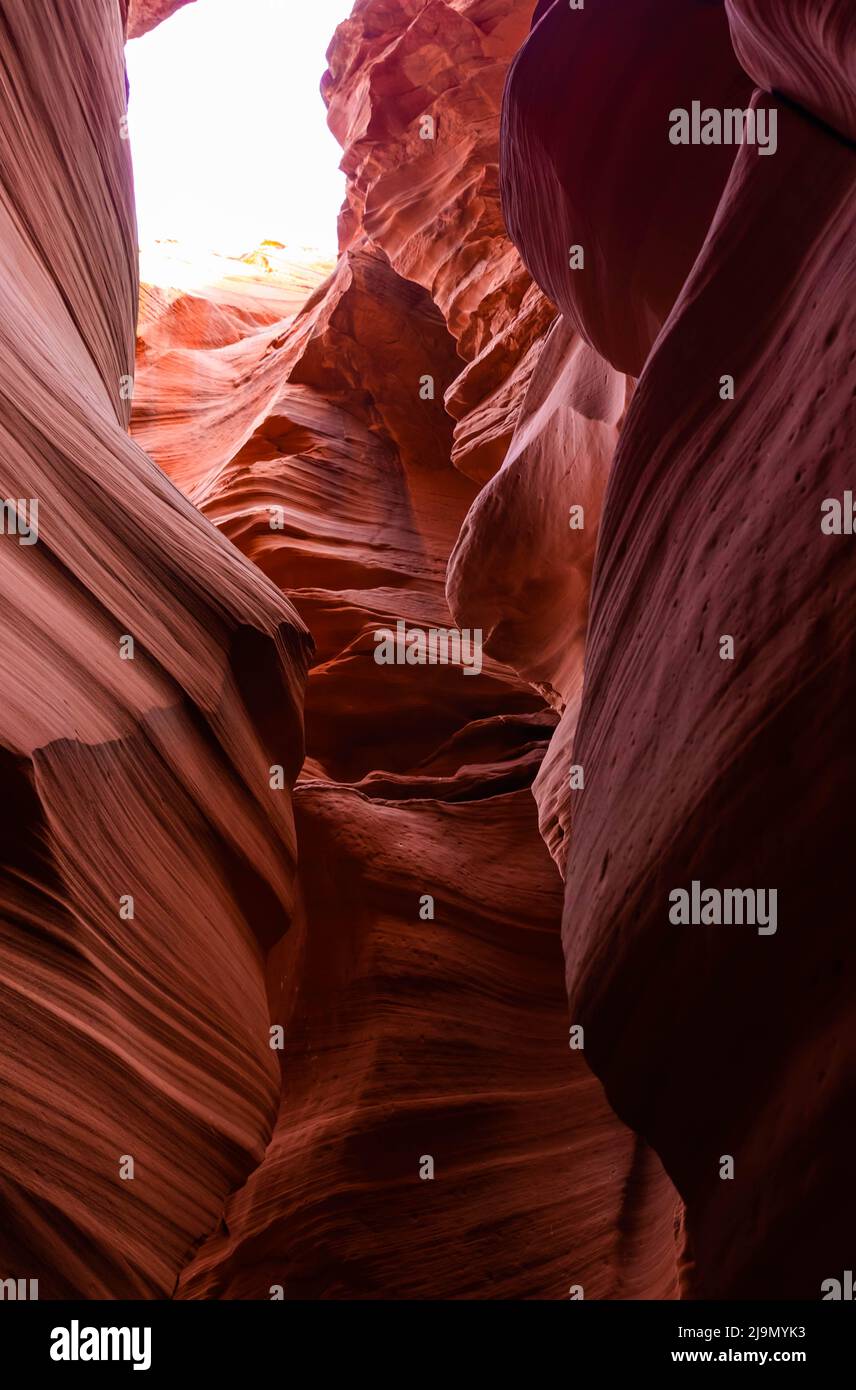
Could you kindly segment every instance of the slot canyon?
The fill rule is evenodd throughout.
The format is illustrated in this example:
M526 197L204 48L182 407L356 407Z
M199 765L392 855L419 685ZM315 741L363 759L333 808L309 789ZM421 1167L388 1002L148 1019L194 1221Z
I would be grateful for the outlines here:
M300 261L275 239L220 262L202 287L139 269L124 43L171 21L177 0L0 0L0 492L4 499L38 499L38 544L0 535L3 661L0 964L0 1278L38 1279L40 1299L307 1300L812 1300L856 1260L856 1205L849 1150L856 1096L856 958L849 887L856 791L856 588L852 528L823 529L823 503L855 489L856 10L837 0L357 0L317 60L319 85L346 179L335 263ZM776 114L777 146L671 143L669 113L693 105ZM777 894L774 929L669 917L670 893L696 886ZM407 632L466 634L479 661L418 658Z

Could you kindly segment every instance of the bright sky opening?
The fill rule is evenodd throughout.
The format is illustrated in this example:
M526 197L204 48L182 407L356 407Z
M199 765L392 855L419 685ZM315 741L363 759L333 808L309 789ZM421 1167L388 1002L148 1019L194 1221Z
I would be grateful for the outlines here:
M295 252L305 247L335 258L337 213L344 197L344 178L337 169L342 150L326 127L326 110L319 91L327 47L337 24L350 14L353 0L198 0L125 48L130 86L129 130L133 155L140 247L168 238L189 246L236 256L252 251L264 240L279 241Z

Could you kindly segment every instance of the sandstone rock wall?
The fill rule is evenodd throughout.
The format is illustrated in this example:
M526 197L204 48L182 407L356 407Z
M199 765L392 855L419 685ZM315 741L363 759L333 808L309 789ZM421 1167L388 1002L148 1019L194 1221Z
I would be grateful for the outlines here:
M322 88L349 182L334 270L282 268L272 247L202 290L151 280L139 297L121 46L178 6L105 0L0 0L0 494L38 505L38 545L0 537L0 589L7 650L0 731L5 849L0 872L0 1262L40 1281L42 1296L232 1298L440 1298L670 1297L817 1297L821 1280L849 1266L855 1222L844 1131L852 1098L853 968L848 902L854 595L848 537L820 531L821 501L846 494L853 413L854 23L845 0L605 1L576 10L558 0L362 0L333 38ZM670 922L669 893L691 882L778 890L777 932ZM668 113L693 102L776 111L778 149L671 145ZM481 668L378 664L378 634L398 626L483 632ZM569 1049L568 1024L584 1028L585 1050Z
M503 113L503 182L509 225L526 262L572 323L619 368L642 371L610 471L598 541L581 707L571 756L586 778L574 800L563 933L572 1016L586 1026L587 1055L618 1114L654 1146L687 1205L682 1289L686 1296L819 1298L822 1281L847 1266L856 1218L841 1135L852 1100L853 950L844 849L856 771L845 726L854 696L853 631L856 598L849 538L821 531L822 503L850 489L854 390L854 27L852 6L733 2L728 7L605 3L570 17L564 4L547 4L513 66ZM737 56L752 76L790 99L755 91L752 108L775 112L778 147L674 146L666 138L668 112L696 97L717 108L746 103L746 84L729 53L727 20ZM763 937L750 926L673 925L668 895L694 881L716 890L752 886L778 892L778 929ZM570 274L562 260L567 242L585 243L586 268ZM723 1156L734 1161L734 1179L721 1179ZM582 125L598 133L594 143L574 138ZM733 659L721 660L723 635L733 640Z
M184 346L171 352L162 316L142 325L134 434L217 526L287 592L317 641L306 701L307 760L297 791L302 920L268 958L271 1016L285 1027L281 1113L265 1162L227 1205L223 1222L181 1278L182 1297L258 1297L273 1283L297 1297L566 1297L572 1284L594 1297L670 1296L675 1281L674 1194L651 1153L611 1117L579 1051L570 1051L558 936L560 880L539 835L531 788L564 700L580 683L579 645L536 653L540 633L510 627L503 607L528 602L525 558L497 528L495 558L482 556L485 591L498 584L497 619L478 614L489 640L483 671L377 665L375 632L401 623L447 628L453 621L444 593L447 562L480 487L525 412L532 459L547 455L541 434L578 437L580 478L593 474L591 528L628 385L579 341L556 332L554 349L585 416L567 407L545 372L525 388L556 313L530 281L502 231L495 166L502 80L524 26L520 6L358 5L332 43L324 91L350 176L340 262L297 316L227 343L205 344L200 306L171 304ZM478 468L464 460L446 406L466 383L492 441ZM556 559L563 591L584 608L591 554L574 567ZM434 1182L419 1179L425 1156L437 1165ZM426 115L434 120L433 142L418 136ZM523 441L516 473L526 481Z
M41 1297L165 1296L171 1292L188 1250L213 1226L227 1193L262 1159L278 1103L280 1083L268 1041L263 955L288 927L293 905L296 846L289 790L271 791L268 767L277 762L292 781L302 762L302 688L310 642L293 606L175 488L127 434L137 292L136 254L127 143L119 137L125 87L119 11L110 0L3 0L0 56L0 490L39 531L34 545L5 526L0 545L0 607L4 650L1 730L3 854L0 876L0 1194L0 1263L6 1272L39 1279Z

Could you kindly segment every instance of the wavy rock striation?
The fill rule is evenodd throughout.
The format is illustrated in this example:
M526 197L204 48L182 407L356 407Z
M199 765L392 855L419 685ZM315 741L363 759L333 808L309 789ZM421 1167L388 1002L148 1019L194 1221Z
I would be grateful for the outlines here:
M659 5L646 16L630 3L605 3L570 18L566 6L543 4L510 76L503 119L503 184L509 224L527 264L579 331L619 369L643 370L618 443L601 517L581 707L572 756L586 778L575 798L563 930L572 1016L586 1027L587 1055L618 1114L655 1147L686 1203L685 1297L819 1298L822 1281L846 1266L856 1214L840 1133L853 1095L846 1040L853 1037L853 954L843 843L856 770L844 726L856 683L851 640L856 604L848 536L821 531L824 499L846 499L854 395L854 202L852 6L732 2L727 11L738 54L753 77L782 89L793 105L756 92L753 104L777 113L778 150L674 147L667 141L667 111L693 97L721 108L742 95L724 40L726 15L716 7ZM677 925L670 920L670 894L695 879L704 887L776 890L777 930L762 937L753 926ZM569 241L585 243L587 267L571 276L562 261ZM476 506L464 552L488 545ZM600 130L598 143L570 138L574 129ZM612 91L615 122L603 119L605 93ZM551 552L550 532L542 524L539 554ZM671 47L682 31L690 52ZM734 1179L720 1176L729 1155Z
M265 1297L278 1284L288 1297L564 1297L578 1283L589 1297L671 1296L674 1285L674 1193L653 1155L613 1118L579 1051L569 1050L558 931L560 880L540 838L530 790L558 715L543 698L551 683L577 690L580 652L536 655L537 635L519 630L491 640L480 670L376 664L377 632L403 623L423 629L452 626L444 588L447 561L479 489L467 473L491 472L527 410L532 458L545 451L540 435L579 436L579 477L591 490L594 526L601 482L629 387L576 337L557 334L552 349L575 393L570 410L531 369L556 312L532 285L502 233L494 168L503 71L523 28L511 6L359 3L331 46L325 92L350 177L340 263L295 317L257 325L238 340L205 341L213 311L174 299L169 308L182 340L173 350L162 316L142 326L134 435L207 516L289 595L318 644L306 695L307 760L296 791L300 853L300 923L268 955L270 1014L284 1029L281 1113L263 1163L227 1204L222 1224L182 1275L182 1297ZM461 353L484 412L478 465L443 407L461 387ZM592 548L572 566L556 561L568 595L587 591ZM524 576L505 582L497 607L528 601ZM418 132L425 114L436 119L431 164ZM416 177L419 193L402 207L401 188ZM473 60L449 67L456 44ZM434 1181L419 1175L430 1158Z
M328 52L329 69L322 83L331 128L345 149L342 166L348 177L348 193L340 221L340 245L344 249L363 233L384 250L397 273L426 287L442 313L461 359L437 385L456 424L452 458L457 468L482 483L499 467L511 437L543 335L556 311L533 284L505 230L499 200L498 112L508 65L526 32L532 11L531 0L357 0L351 18L340 25Z
M810 1297L849 1262L855 1221L842 1132L848 1113L854 960L846 912L847 812L856 778L845 719L854 691L851 537L820 530L823 499L845 497L853 409L853 19L842 0L690 4L683 0L605 0L578 11L552 0L359 0L332 42L322 87L349 181L336 267L293 265L275 243L192 284L174 248L140 295L132 433L127 433L138 291L121 51L126 7L109 0L0 0L0 470L5 498L0 577L8 649L0 740L5 789L0 928L0 1274L39 1278L42 1297L335 1298L662 1298L680 1291L688 1297ZM670 144L669 113L693 103L776 110L778 150ZM706 887L777 890L777 931L672 923L668 895L696 879ZM453 627L484 635L470 666L377 661L382 633ZM178 5L132 3L128 31L141 34Z
M264 1154L280 1096L263 979L263 952L287 927L293 906L295 839L289 790L302 760L301 696L310 640L292 606L175 489L127 434L137 288L130 169L119 127L124 108L123 33L113 0L4 0L0 20L0 492L17 503L18 522L0 537L0 608L5 637L0 753L4 778L0 932L0 1192L2 1277L39 1278L41 1297L168 1296L191 1247L212 1227L226 1195ZM271 790L269 767L284 766L284 789Z
M281 1116L263 1164L227 1205L223 1224L181 1278L182 1297L260 1297L279 1284L289 1297L562 1297L577 1282L593 1297L669 1293L674 1277L673 1196L654 1159L613 1119L579 1054L568 1051L558 935L559 880L539 838L530 788L556 718L532 689L488 656L479 675L453 667L379 666L373 658L378 628L452 626L444 595L445 563L476 488L450 465L451 426L440 402L419 399L419 367L453 370L455 346L427 292L393 272L385 255L363 239L343 255L332 277L297 316L226 346L143 356L135 401L135 430L209 518L286 591L312 630L318 647L306 697L307 762L297 789L302 922L268 956L270 1014L284 1029ZM391 352L408 397L389 391ZM167 402L187 402L192 381L194 410L181 420ZM229 404L228 430L212 408L213 394ZM426 1156L436 1164L434 1182L419 1178ZM205 450L194 447L206 418Z
M856 11L846 0L820 0L814 4L803 0L725 0L734 48L744 68L761 89L772 91L826 123L835 132L856 141L856 81L854 57L856 50Z
M583 705L574 757L588 769L570 860L566 939L572 1006L594 1031L590 1057L619 1113L654 1144L686 1200L690 1255L685 1287L694 1296L816 1297L852 1242L856 1209L839 1135L852 1099L845 1039L853 1036L853 952L844 857L845 827L856 771L843 728L856 688L851 641L856 602L847 537L821 533L821 504L850 487L846 444L853 431L853 295L854 163L852 151L797 113L779 106L779 154L769 161L741 151L707 243L645 372L616 457L602 528ZM669 922L668 893L693 879L714 888L758 886L778 892L778 931L764 939L747 927L676 927ZM638 987L653 962L668 1009L654 1018ZM736 402L720 402L716 385L725 370L739 383ZM735 1182L719 1181L723 1153L735 1157ZM677 429L665 426L675 396L685 402ZM721 634L734 638L734 662L719 659ZM624 830L615 812L621 805L635 808Z

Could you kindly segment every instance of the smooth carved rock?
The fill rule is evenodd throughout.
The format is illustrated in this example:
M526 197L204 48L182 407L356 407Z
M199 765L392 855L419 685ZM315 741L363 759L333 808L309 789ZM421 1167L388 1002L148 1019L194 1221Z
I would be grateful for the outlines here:
M158 352L146 354L135 403L135 430L202 509L293 600L318 643L305 704L308 755L299 784L300 927L283 936L267 957L271 1015L284 1029L281 1112L265 1160L229 1201L222 1222L183 1273L179 1291L185 1297L266 1297L272 1284L309 1298L567 1296L571 1283L582 1282L590 1297L672 1296L675 1281L674 1192L653 1155L611 1117L582 1053L569 1050L559 945L560 879L541 841L531 787L557 719L529 682L487 654L478 677L452 667L379 666L373 659L379 627L453 625L444 590L446 563L478 489L450 464L451 430L441 397L420 398L419 366L429 360L439 381L456 369L454 342L427 291L396 274L384 253L360 237L298 315L250 333L238 344L167 350L170 323L184 336L188 319L176 310L157 322ZM577 371L576 403L593 415L610 412L612 370ZM538 1254L520 1263L521 1240L536 1230ZM435 1180L419 1179L420 1155L435 1160ZM424 894L434 899L431 917L419 916ZM594 356L576 340L579 361Z
M701 254L642 376L619 443L601 524L583 697L573 759L586 765L586 788L575 812L564 929L571 1011L591 1029L590 1059L619 1115L654 1146L687 1204L683 1291L701 1298L819 1298L822 1281L847 1266L856 1228L852 1166L840 1137L853 1105L847 1041L854 1033L854 950L849 885L849 822L856 772L849 722L856 692L853 632L856 614L852 537L821 533L821 503L852 486L856 170L851 149L806 116L779 105L779 150L772 160L741 150ZM766 939L747 928L670 925L667 894L691 881L778 890L778 930ZM740 384L735 402L720 401L716 385L724 369ZM723 1152L735 1155L735 1181L720 1181L718 1163ZM735 661L719 660L719 634L734 634Z
M657 1162L612 1116L580 1053L568 1052L564 993L556 987L560 952L554 929L559 880L534 829L529 791L461 801L372 799L359 789L309 782L299 789L299 836L304 865L305 925L301 939L270 959L271 990L278 1016L288 1017L281 1119L263 1164L227 1207L224 1223L186 1270L179 1296L258 1298L276 1281L294 1298L567 1298L571 1283L583 1284L587 1297L668 1297L673 1284L673 1193ZM420 889L434 890L436 920L419 922L416 914ZM420 1180L420 1156L434 1158L434 1180ZM526 902L525 918L507 907L512 899ZM337 863L336 885L323 869Z
M572 796L569 781L571 744L582 683L589 591L603 492L632 382L609 366L560 318L544 342L518 420L517 429L501 469L480 492L464 524L448 569L449 602L459 624L483 626L487 652L516 669L563 718L535 784L541 831L560 868L564 870L572 817Z
M821 1280L848 1266L856 1221L845 1149L854 961L846 912L854 612L850 536L820 532L821 502L848 496L854 350L852 18L842 4L601 0L577 12L558 0L359 0L332 42L323 89L349 181L336 268L288 265L275 243L199 285L162 266L141 295L132 442L127 433L137 291L121 55L123 11L109 0L7 0L0 97L0 491L41 501L39 544L0 546L7 651L0 761L6 783L0 948L2 1263L39 1275L42 1296L182 1296L264 1298L280 1283L289 1297L568 1297L672 1297L675 1291L675 1184L683 1200L680 1282L686 1297L818 1297ZM777 154L669 144L672 107L748 105L754 80L782 90ZM777 935L670 924L668 893L692 880L778 889ZM483 630L482 669L377 664L377 633L398 624ZM568 1049L557 866L567 875L564 948L572 1021L585 1027L585 1052ZM131 5L135 34L176 6ZM735 1182L719 1180L720 1153L735 1153ZM735 661L719 660L720 633L734 634ZM120 1155L135 1156L134 1181L118 1178ZM118 659L119 636L132 633L134 661Z
M744 68L761 88L783 95L851 140L856 140L856 9L850 0L725 0L735 51Z
M296 847L289 791L270 792L268 766L277 761L293 781L302 760L301 702L310 639L292 606L175 489L126 433L130 402L120 388L133 371L136 255L128 148L119 133L124 100L121 15L112 0L6 0L0 68L0 493L38 502L38 543L22 547L9 533L0 538L0 610L5 652L0 724L3 838L0 945L0 1183L3 1193L0 1265L38 1278L41 1298L169 1296L188 1251L212 1228L225 1198L264 1154L280 1097L277 1070L268 1047L262 953L291 920ZM133 1181L119 1178L123 1154L136 1162ZM120 639L131 636L134 660L120 659ZM133 898L133 918L120 916L120 899Z
M127 28L127 38L132 39L138 38L156 26L186 4L195 2L195 0L130 0ZM121 0L122 4L128 9L128 0Z
M669 141L669 112L676 108L690 108L693 99L712 107L747 108L753 88L734 55L723 8L677 0L603 0L574 11L562 0L540 7L533 30L511 65L503 106L502 145L502 205L508 229L536 281L582 336L617 369L637 376L704 240L735 154L731 146L677 147ZM571 247L584 251L584 269L571 269Z
M444 317L461 359L458 379L444 383L449 412L458 421L453 456L456 467L481 483L495 472L509 443L537 352L533 351L556 312L533 285L505 231L499 201L499 108L508 64L527 31L533 0L402 0L357 0L352 17L340 25L328 51L329 69L322 84L332 130L344 147L342 166L348 177L348 192L339 224L342 249L363 233L385 251L397 273L426 287Z

